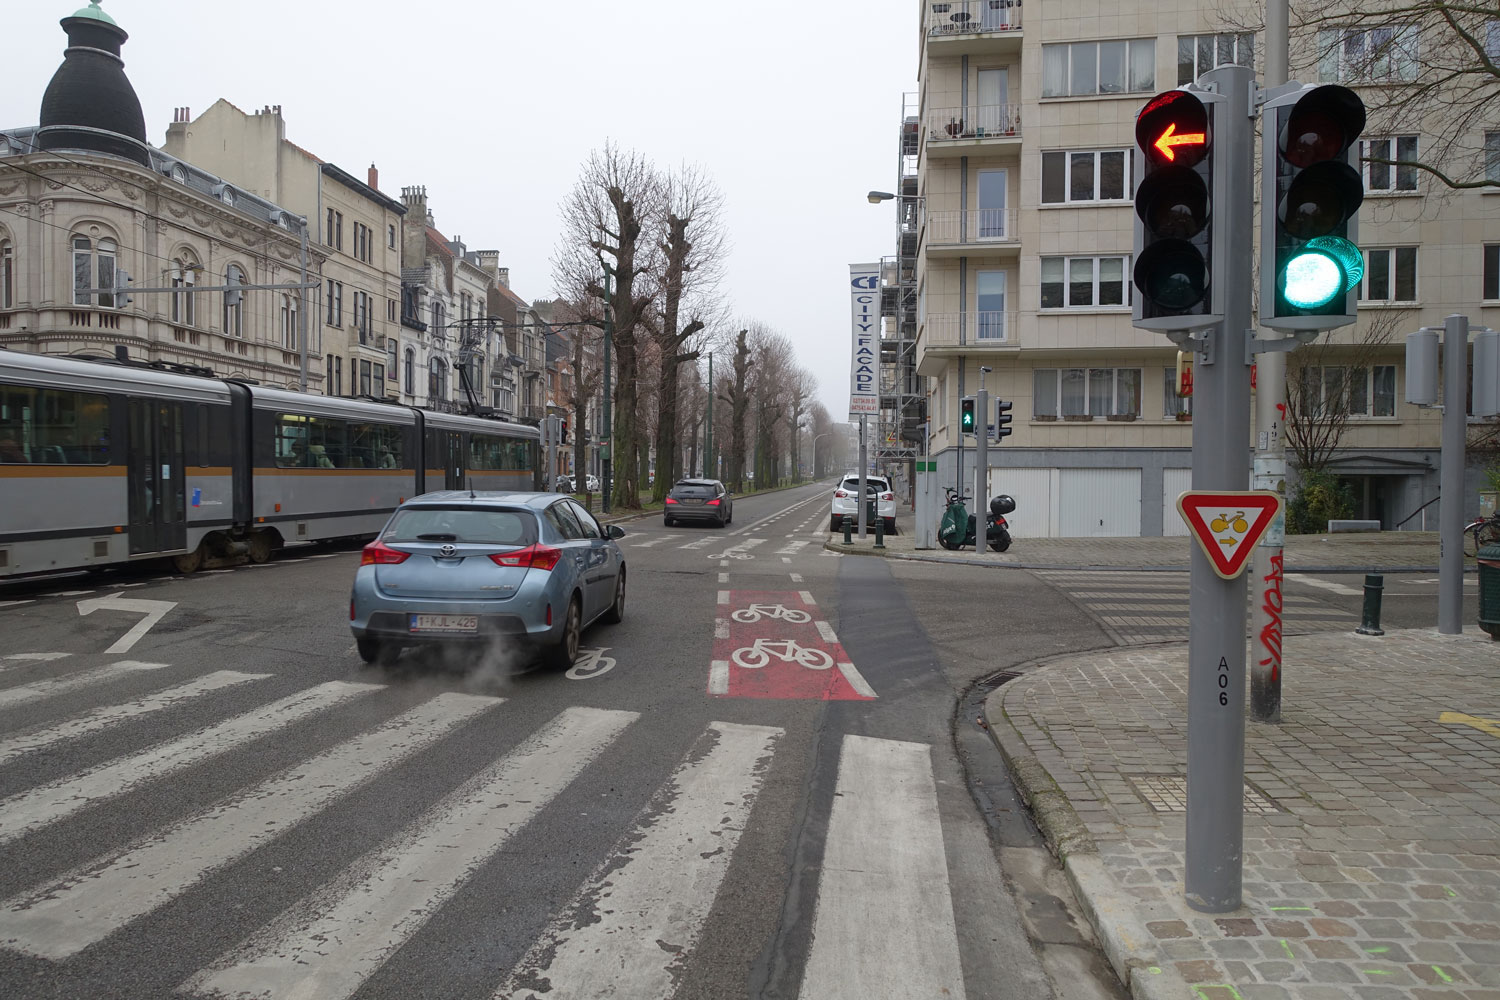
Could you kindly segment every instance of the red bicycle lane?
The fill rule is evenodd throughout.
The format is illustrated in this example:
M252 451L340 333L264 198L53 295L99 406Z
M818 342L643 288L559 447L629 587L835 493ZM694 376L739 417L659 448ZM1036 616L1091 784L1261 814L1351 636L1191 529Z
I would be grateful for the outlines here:
M721 590L718 594L718 608L708 690L711 696L770 699L871 700L878 696L860 674L808 591Z

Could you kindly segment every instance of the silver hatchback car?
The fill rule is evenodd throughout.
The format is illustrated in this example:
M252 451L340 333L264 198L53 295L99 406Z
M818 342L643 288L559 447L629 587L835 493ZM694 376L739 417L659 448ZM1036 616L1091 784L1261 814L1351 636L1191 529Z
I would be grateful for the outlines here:
M627 569L616 539L625 535L619 526L602 527L582 505L553 493L521 493L451 491L423 494L400 505L375 540L364 548L351 595L350 619L359 654L367 662L391 662L403 647L430 644L520 642L540 649L545 664L566 669L576 658L582 630L597 619L616 624L623 619Z

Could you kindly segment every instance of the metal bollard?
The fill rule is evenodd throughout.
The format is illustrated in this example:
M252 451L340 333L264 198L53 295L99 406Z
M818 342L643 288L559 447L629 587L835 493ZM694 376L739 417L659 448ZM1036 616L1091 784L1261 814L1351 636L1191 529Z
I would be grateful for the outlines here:
M1385 634L1380 625L1381 607L1383 591L1383 576L1375 574L1365 575L1364 594L1361 625L1356 629L1357 634L1379 636Z
M843 545L852 545L852 532L854 525L854 518L847 514L842 517Z
M883 518L877 517L875 520L875 527L876 539L874 544L874 548L881 549L885 548L884 541L884 522Z

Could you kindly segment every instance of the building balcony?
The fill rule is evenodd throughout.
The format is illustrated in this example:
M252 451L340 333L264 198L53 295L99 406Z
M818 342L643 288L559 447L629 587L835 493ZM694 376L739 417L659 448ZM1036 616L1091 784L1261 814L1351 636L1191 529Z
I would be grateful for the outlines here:
M1022 40L1022 0L930 0L926 5L926 32L929 54L935 56L987 55L1019 53Z
M926 115L926 153L931 158L984 155L988 152L993 155L1018 154L1021 143L1021 106L1017 104L932 109Z
M962 256L1018 256L1020 243L1016 212L1012 210L992 209L933 212L927 215L924 235L927 258L954 258Z
M918 374L928 376L941 374L949 358L962 354L991 349L1016 349L1015 334L1017 327L1017 314L1013 311L985 311L974 310L963 313L948 313L928 314L917 338Z

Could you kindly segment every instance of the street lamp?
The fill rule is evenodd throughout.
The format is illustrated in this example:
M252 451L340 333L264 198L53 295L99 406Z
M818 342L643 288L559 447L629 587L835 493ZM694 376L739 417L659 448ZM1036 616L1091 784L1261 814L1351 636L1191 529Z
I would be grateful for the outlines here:
M812 478L815 480L817 476L816 448L819 439L826 436L830 436L831 432L822 432L813 437L812 444Z

